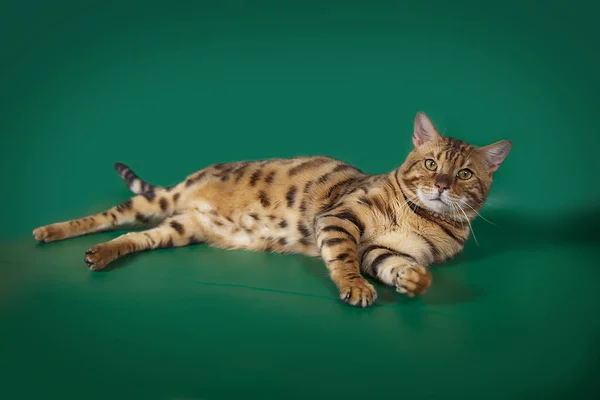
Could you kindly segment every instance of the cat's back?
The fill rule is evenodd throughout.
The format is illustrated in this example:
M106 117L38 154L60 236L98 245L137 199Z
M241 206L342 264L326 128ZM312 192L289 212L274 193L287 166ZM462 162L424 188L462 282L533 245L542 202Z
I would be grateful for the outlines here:
M191 192L196 192L204 197L209 196L212 190L222 199L234 193L237 198L252 196L260 202L265 204L270 202L268 197L273 197L279 206L283 200L290 208L299 200L320 198L324 190L327 194L332 186L341 184L339 178L348 179L353 179L364 175L359 169L345 162L331 157L321 156L303 156L285 159L273 159L249 161L240 161L222 164L216 164L201 170L187 177L183 185Z

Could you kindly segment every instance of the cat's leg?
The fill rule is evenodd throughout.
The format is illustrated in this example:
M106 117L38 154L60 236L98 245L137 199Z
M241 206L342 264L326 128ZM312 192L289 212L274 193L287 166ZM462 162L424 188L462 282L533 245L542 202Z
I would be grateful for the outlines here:
M108 264L124 256L132 253L156 249L177 247L181 247L205 241L205 235L201 224L195 213L186 213L177 215L166 219L161 224L154 228L144 231L124 234L113 240L90 247L86 252L85 261L92 270L99 270L104 268Z
M364 229L362 222L352 213L346 210L338 210L334 209L323 215L318 216L315 220L316 236L321 255L326 264L332 279L338 288L341 299L348 304L359 307L369 307L377 297L374 287L361 275L357 252L357 244Z
M51 224L37 228L33 231L34 238L41 242L51 242L103 231L112 230L124 225L137 224L147 224L155 220L161 220L172 214L175 210L178 194L169 192L165 188L133 197L123 203L103 212L83 218Z
M392 248L383 245L373 244L366 247L362 250L362 266L364 271L369 275L388 285L396 287L397 291L411 297L425 293L431 285L432 279L430 271L425 267L417 263L414 257L408 254Z

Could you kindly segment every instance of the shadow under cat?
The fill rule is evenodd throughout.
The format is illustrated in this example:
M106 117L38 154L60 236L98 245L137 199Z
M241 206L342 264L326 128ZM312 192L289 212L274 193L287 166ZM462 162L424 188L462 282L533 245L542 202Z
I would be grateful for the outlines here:
M600 242L600 206L567 214L543 217L513 210L489 209L482 213L492 224L478 216L472 223L479 245L471 236L464 250L453 259L441 264L433 266L434 285L427 294L427 305L451 305L472 302L486 295L482 289L453 278L451 274L436 273L435 269L459 267L467 263L480 262L495 255L510 251L545 249L550 249L560 246L590 245ZM375 284L378 294L378 299L375 304L390 306L397 305L401 306L420 301L420 297L411 299L396 293L395 289L370 280ZM301 257L307 273L316 275L322 279L324 285L329 286L330 282L327 271L321 260ZM143 253L129 255L112 263L102 272L107 272L125 267L134 259L140 257ZM331 285L331 296L338 297L335 288ZM232 257L230 252L222 252L224 258ZM121 232L109 232L108 235L116 237ZM249 256L257 257L253 252ZM197 246L207 246L205 243ZM44 247L44 243L37 246Z
M434 286L425 294L428 305L451 305L472 302L484 296L486 292L481 288L453 279L451 274L435 273L438 269L461 267L468 263L481 262L495 255L511 251L528 251L600 244L600 207L596 207L553 216L544 217L517 211L493 209L481 213L490 223L478 216L472 223L479 245L471 236L464 250L453 259L432 267ZM377 303L389 305L394 304L407 304L419 300L419 298L410 299L399 295L392 289L376 283L379 298Z

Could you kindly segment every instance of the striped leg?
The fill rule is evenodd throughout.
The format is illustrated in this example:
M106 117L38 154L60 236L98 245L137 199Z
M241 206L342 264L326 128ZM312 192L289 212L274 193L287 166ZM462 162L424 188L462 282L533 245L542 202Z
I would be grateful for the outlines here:
M121 204L101 213L78 219L56 223L37 228L33 232L35 239L41 242L51 242L75 237L97 232L115 229L121 226L131 224L147 224L156 219L161 220L170 215L174 212L174 198L168 196L166 190L162 189L155 192L150 192L140 195L134 197Z
M328 214L316 217L316 230L317 244L320 249L321 255L326 264L332 279L338 288L342 300L351 305L359 307L369 307L377 297L374 287L361 275L357 252L357 243L364 229L361 223L354 214L346 210L332 210Z
M85 260L91 270L99 270L104 268L108 264L124 256L132 253L162 248L181 247L204 241L205 239L200 223L194 214L181 214L167 219L158 226L149 230L124 234L108 242L102 243L87 249L86 253Z
M418 264L415 259L411 255L383 245L372 244L366 247L362 251L362 262L363 270L371 276L390 286L395 286L397 291L411 297L425 293L430 286L432 281L431 273L423 266Z

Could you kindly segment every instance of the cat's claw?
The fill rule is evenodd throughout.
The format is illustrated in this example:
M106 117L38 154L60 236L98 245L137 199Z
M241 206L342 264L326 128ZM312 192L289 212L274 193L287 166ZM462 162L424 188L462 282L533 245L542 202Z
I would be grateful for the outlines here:
M397 292L402 293L410 297L413 297L420 294L424 294L430 286L432 281L432 277L430 271L426 268L417 264L410 264L410 265L398 268L395 285Z

